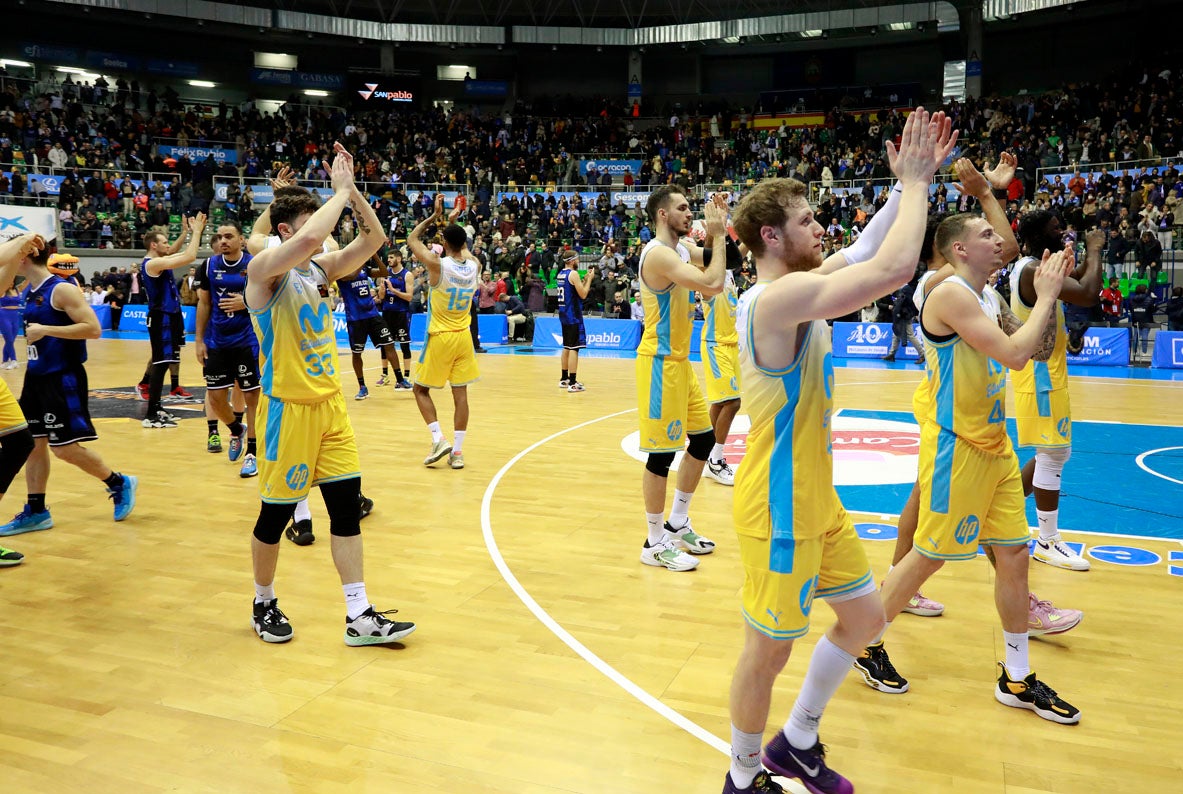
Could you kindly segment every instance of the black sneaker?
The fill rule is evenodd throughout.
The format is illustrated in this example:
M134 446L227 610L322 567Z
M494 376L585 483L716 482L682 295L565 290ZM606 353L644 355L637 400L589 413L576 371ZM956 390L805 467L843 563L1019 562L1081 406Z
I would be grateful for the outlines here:
M365 518L371 513L374 506L374 500L365 497L363 493L360 497L360 507L359 520Z
M770 778L767 772L761 770L753 780L750 786L743 788L738 787L731 778L730 771L726 774L723 794L783 794L784 788Z
M299 521L293 521L285 530L285 536L296 545L305 546L312 544L315 540L312 528L312 523L311 518Z
M853 794L854 788L850 781L830 768L825 762L826 748L818 741L810 750L799 750L790 745L782 729L769 743L764 749L762 756L763 765L772 772L778 775L799 780L810 793L817 794Z
M372 604L364 613L351 620L347 616L344 640L347 645L354 646L393 643L407 636L415 631L416 625L412 622L391 621L385 616L394 614L398 610L374 611Z
M150 416L145 417L142 421L143 428L173 428L177 427L176 419L165 411L161 410Z
M868 686L883 692L891 694L900 694L908 691L909 683L895 669L890 660L882 642L865 649L860 657L853 662L854 669L860 673Z
M254 602L252 626L260 638L269 643L282 643L290 641L293 635L293 630L285 615L277 606L277 598L267 602Z
M1008 706L1032 710L1039 716L1047 720L1063 724L1077 724L1080 720L1080 711L1059 697L1055 690L1037 679L1033 671L1020 682L1010 679L1004 665L1000 662L1001 673L995 691L997 701Z

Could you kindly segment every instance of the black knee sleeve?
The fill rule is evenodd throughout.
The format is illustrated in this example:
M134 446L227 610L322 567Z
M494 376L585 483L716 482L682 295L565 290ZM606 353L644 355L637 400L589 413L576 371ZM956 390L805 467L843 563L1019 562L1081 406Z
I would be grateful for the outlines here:
M668 478L669 471L675 458L675 453L671 452L663 453L648 453L646 464L646 469L659 477Z
M294 514L295 504L277 504L262 502L259 514L253 533L254 537L264 544L271 545L278 544L284 529Z
M707 461L710 453L714 446L715 441L713 431L703 431L705 432L689 435L687 454L699 461Z
M402 342L400 344L402 355L404 359L411 359L411 347L409 342Z
M34 440L28 427L0 437L0 494L6 493L9 486L24 465L35 446Z
M335 536L346 537L360 535L360 516L359 511L360 493L360 476L346 480L322 484L320 488L323 500L330 519L330 533Z

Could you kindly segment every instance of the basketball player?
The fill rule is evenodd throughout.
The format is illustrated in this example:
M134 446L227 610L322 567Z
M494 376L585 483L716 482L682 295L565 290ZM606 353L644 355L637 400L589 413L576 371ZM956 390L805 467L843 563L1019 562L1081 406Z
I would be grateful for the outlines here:
M359 387L355 400L367 399L369 395L364 378L364 365L362 356L368 339L382 354L382 360L386 360L394 340L379 311L377 288L371 278L367 259L356 271L337 281L337 286L344 303L353 368Z
M145 234L147 254L140 263L148 302L148 318L149 334L152 347L148 405L143 425L147 429L177 427L176 420L162 409L161 396L165 371L173 364L179 365L181 348L185 341L184 324L178 287L172 271L189 265L195 261L206 217L198 212L185 226L190 239L183 251L171 254L166 253L169 247L167 235L156 230Z
M428 248L422 237L428 228L443 216L443 195L437 194L433 214L423 220L408 236L408 245L416 260L426 267L428 275L428 321L427 336L416 369L413 391L421 414L431 434L433 446L423 465L431 466L446 456L452 469L464 469L462 448L469 418L467 386L480 378L470 335L470 307L479 284L479 263L468 254L465 229L453 223L447 224L443 231L444 256L439 256ZM442 389L446 383L451 385L454 404L454 442L449 445L442 432L429 389Z
M931 290L921 312L929 386L918 408L923 417L920 452L920 510L914 548L885 578L882 594L888 625L918 588L947 561L975 559L979 545L993 546L995 566L995 601L1002 624L1006 656L994 695L1004 705L1032 710L1045 719L1066 724L1078 723L1081 713L1034 676L1028 657L1028 536L1017 457L1005 430L1005 369L1021 370L1040 347L1048 322L1056 311L1059 288L1073 264L1070 252L1048 254L1032 276L1037 298L1026 323L1009 336L1003 329L1000 297L986 287L989 274L1003 265L1001 239L987 220L965 212L944 220L936 232L935 246L956 273ZM907 692L909 682L893 670L881 641L872 644L856 663L868 684L887 693Z
M637 394L640 423L640 450L648 454L641 485L648 528L640 559L644 564L674 571L690 571L699 565L693 556L713 553L714 542L694 532L687 510L714 442L709 415L697 380L688 360L693 320L693 292L712 297L723 289L725 267L724 242L727 211L726 194L716 193L704 208L708 249L717 255L710 256L700 247L680 240L689 233L692 217L687 197L674 186L661 186L652 192L646 210L656 234L642 250L637 270L644 309L643 332L636 359ZM663 521L669 470L677 452L687 449L681 462L669 521Z
M1023 468L1024 493L1034 492L1039 531L1034 550L1035 560L1060 568L1081 571L1089 571L1090 563L1063 543L1058 528L1058 511L1063 467L1071 455L1071 409L1067 384L1067 335L1062 304L1058 303L1055 311L1056 341L1051 357L1045 362L1031 361L1015 376L1016 421L1019 447L1035 447L1035 455ZM1056 250L1064 244L1060 219L1048 211L1034 211L1019 218L1018 234L1026 255L1017 262L1011 272L1011 309L1025 323L1036 301L1033 279L1039 253L1045 250ZM1102 270L1100 252L1104 237L1091 234L1087 238L1087 254L1081 269L1065 279L1059 300L1081 307L1093 307L1099 300Z
M96 315L77 286L49 272L46 265L51 253L47 246L25 245L18 272L28 281L23 294L25 305L23 312L28 362L19 403L35 443L25 468L28 501L14 519L0 527L0 537L51 528L54 522L45 501L50 468L50 448L57 459L70 463L103 482L114 505L114 521L124 521L134 508L138 480L134 476L120 474L106 465L101 457L81 443L98 439L88 411L88 383L84 363L87 359L86 340L101 338L102 330ZM0 295L11 287L15 268L10 265L0 270Z
M583 305L596 274L595 267L589 267L582 279L577 272L579 253L572 249L566 249L562 254L562 269L557 278L559 290L558 297L558 311L564 344L561 355L561 379L558 387L573 393L585 391L585 387L577 378L579 351L586 347L586 333L583 315Z
M36 446L21 408L5 381L0 381L0 501ZM0 284L5 285L4 293L12 285L17 268L26 256L37 255L47 247L46 241L38 234L28 233L0 243ZM0 567L11 567L23 563L24 554L0 546Z
M331 523L333 559L341 581L346 603L345 644L353 646L395 642L415 630L414 623L393 621L369 604L363 579L363 555L359 524L360 472L357 445L341 391L335 335L328 297L330 283L355 271L383 244L384 236L374 212L353 182L354 160L338 142L331 167L332 198L321 206L313 194L293 187L270 204L269 217L282 242L263 250L250 261L245 297L259 334L262 393L257 414L264 454L259 466L262 504L251 542L255 589L252 626L261 639L268 642L288 642L293 636L292 626L277 604L274 583L279 541L298 501L305 498L312 486L319 485ZM360 233L347 247L332 253L321 253L324 240L338 222L347 204L351 206Z
M403 266L401 253L392 250L387 257L387 276L379 283L379 295L382 307L382 316L395 342L400 344L403 362L401 368L392 347L381 348L384 354L382 378L379 385L387 383L388 365L393 363L396 377L394 389L407 390L413 388L409 380L411 355L410 338L410 305L415 287L415 276Z
M719 294L703 297L704 321L701 334L707 401L714 434L714 445L708 457L704 475L729 487L734 484L734 472L725 459L725 447L732 423L741 405L740 375L735 320L738 301L733 271L742 263L742 255L729 236L725 236L727 260L723 289Z
M883 627L883 610L864 548L834 489L830 437L834 381L827 318L845 315L897 289L911 278L922 237L930 179L957 139L943 115L916 110L907 119L898 154L889 141L887 159L899 182L894 221L875 255L852 266L834 256L823 262L823 227L812 217L805 184L789 179L764 180L739 202L733 223L740 238L755 256L758 280L740 299L737 314L738 346L747 406L752 422L745 461L736 474L733 512L745 576L742 593L746 637L731 686L732 759L723 794L782 792L761 767L761 748L774 682L789 658L794 640L808 632L813 598L825 598L839 619L817 643L797 700L784 727L763 750L763 766L776 774L799 779L815 794L850 794L852 783L828 767L817 730L825 708L848 673L856 653Z
M228 451L229 460L235 462L242 458L240 477L247 478L257 476L255 421L260 386L258 371L258 342L244 303L247 271L251 256L242 250L245 242L239 223L230 221L218 226L212 242L216 253L199 268L196 283L198 294L196 318L196 356L203 369L206 385L206 411L215 433L218 419L228 426L231 436ZM245 400L247 425L236 416L230 400L231 389L237 383Z

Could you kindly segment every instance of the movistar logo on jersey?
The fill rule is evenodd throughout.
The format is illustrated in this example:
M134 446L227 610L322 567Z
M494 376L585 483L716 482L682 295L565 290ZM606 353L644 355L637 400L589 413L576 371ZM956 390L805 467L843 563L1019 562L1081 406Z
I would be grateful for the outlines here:
M322 334L332 326L332 314L326 302L320 302L315 310L308 304L300 306L298 317L299 323L305 334Z
M954 537L957 543L964 545L970 544L977 539L980 531L980 524L977 515L968 515L960 521L955 530Z
M291 490L296 491L301 491L307 486L310 475L309 467L306 464L302 463L291 467L287 472L285 476L286 483Z

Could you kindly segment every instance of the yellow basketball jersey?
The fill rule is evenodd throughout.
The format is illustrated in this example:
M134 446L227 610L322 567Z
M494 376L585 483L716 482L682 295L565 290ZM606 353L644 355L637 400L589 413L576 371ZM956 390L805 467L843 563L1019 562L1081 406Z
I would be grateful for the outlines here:
M753 321L756 303L766 284L758 284L746 291L738 305L739 352L741 375L744 385L744 407L751 419L745 456L735 478L733 516L738 531L779 540L822 536L841 518L843 509L833 485L831 424L834 378L829 327L822 321L811 322L791 366L781 370L766 369L755 362Z
M637 354L663 357L673 360L684 360L688 358L693 327L694 303L692 290L672 283L663 290L655 291L646 284L643 266L648 253L656 247L665 245L654 238L642 250L638 266L639 279L644 317L643 335L637 350ZM679 243L675 250L684 263L690 261L689 250Z
M1067 344L1068 340L1062 303L1057 301L1056 312L1056 338L1052 353L1047 362L1029 361L1025 367L1015 375L1014 382L1015 391L1026 393L1045 393L1055 390L1067 388ZM1011 274L1011 308L1020 321L1026 323L1033 307L1028 307L1020 297L1019 280L1024 267L1038 267L1040 261L1031 256L1019 260Z
M471 305L479 283L478 263L468 260L458 260L442 255L440 280L438 285L429 285L427 334L468 330L471 322Z
M1006 367L971 347L955 334L935 338L925 330L921 322L925 343L927 390L917 390L916 401L923 400L922 412L924 421L935 421L939 426L988 454L999 455L1009 454L1011 447L1005 424ZM990 287L980 294L960 276L953 276L933 289L967 289L975 295L983 312L995 322L1000 322L1001 303L998 294Z
M729 269L726 273L723 291L712 297L703 299L704 321L701 338L703 345L737 345L736 317L738 300L733 274Z
M327 399L341 391L334 322L328 296L329 282L323 270L313 262L307 270L293 269L283 276L266 306L250 311L260 343L259 355L262 391L268 396L285 402L312 403Z

